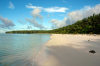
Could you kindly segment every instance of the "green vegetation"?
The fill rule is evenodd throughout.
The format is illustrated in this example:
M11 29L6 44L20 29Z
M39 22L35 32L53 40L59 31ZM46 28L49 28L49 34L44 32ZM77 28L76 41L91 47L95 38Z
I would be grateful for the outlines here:
M25 34L28 33L26 34L38 33L49 33L51 31L49 30L21 30L17 31L9 31L5 33L15 33L19 34L17 33L21 34Z
M82 19L84 20L80 20L71 25L66 26L58 29L50 30L30 30L16 31L10 31L5 33L55 33L68 34L100 34L100 14L97 15L93 14L94 15L87 18Z

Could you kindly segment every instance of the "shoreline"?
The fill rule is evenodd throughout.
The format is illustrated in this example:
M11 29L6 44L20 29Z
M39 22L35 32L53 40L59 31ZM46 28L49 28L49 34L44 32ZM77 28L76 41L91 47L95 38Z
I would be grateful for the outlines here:
M78 42L83 42L83 41L86 41L89 42L89 41L94 41L98 39L100 39L100 35L94 35L94 34L51 34L50 39L46 44L46 46L55 46L55 45L59 45L60 46L60 45L66 45L71 43L72 44L72 43L75 44L76 43L79 44ZM90 40L88 41L88 40ZM83 44L83 43L82 44Z
M37 66L67 66L65 65L70 66L96 66L100 65L99 60L100 62L100 35L95 35L97 36L91 35L86 35L88 34L84 35L78 34L77 35L73 34L75 35L71 34L70 35L68 34L53 34L50 36L50 40L48 40L42 49L41 51L40 49L40 51L36 59L37 59ZM90 50L92 49L96 50L97 53L95 54L90 54L89 51Z

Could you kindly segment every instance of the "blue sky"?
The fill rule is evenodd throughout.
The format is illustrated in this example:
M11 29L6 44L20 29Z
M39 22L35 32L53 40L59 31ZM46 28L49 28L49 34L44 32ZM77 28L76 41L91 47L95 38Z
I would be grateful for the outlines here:
M96 14L100 13L100 0L0 0L0 32L4 32L10 30L37 30L44 29L48 30L50 29L59 28L65 26L66 26L86 17L90 16L94 13Z

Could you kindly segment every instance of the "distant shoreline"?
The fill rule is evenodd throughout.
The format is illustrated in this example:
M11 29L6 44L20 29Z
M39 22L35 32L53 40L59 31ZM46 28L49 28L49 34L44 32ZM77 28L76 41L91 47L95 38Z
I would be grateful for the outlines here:
M100 34L96 34L84 33L65 33L67 34L63 33L22 33L18 32L20 33L5 33L6 34L60 34L67 35L65 34L72 35L100 35ZM4 33L3 33L3 34L4 34Z
M65 26L57 29L49 30L23 30L9 31L5 32L8 33L14 33L19 34L17 33L23 34L27 33L26 34L41 33L45 33L56 34L100 34L100 22L99 24L100 20L100 14L95 15L94 13L93 16L88 17L78 21L71 25Z

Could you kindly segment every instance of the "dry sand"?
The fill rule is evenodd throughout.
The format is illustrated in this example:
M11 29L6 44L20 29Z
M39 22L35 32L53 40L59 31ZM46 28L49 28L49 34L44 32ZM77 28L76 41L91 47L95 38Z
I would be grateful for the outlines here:
M36 59L37 59L37 66L100 66L100 35L95 35L97 36L91 35L83 35L75 34L77 35L67 34L52 34L50 39L45 45L45 46L40 52ZM94 54L89 53L89 50L94 50L97 52Z
M91 42L96 42L96 41L100 40L100 35L94 36L95 35L90 35L82 34L84 35L77 34L73 35L75 34L53 34L52 33L51 38L46 45L49 46L67 46L78 49L79 47L79 49L86 48L86 46L90 45L93 45L93 43L91 44Z

